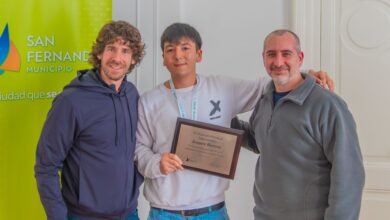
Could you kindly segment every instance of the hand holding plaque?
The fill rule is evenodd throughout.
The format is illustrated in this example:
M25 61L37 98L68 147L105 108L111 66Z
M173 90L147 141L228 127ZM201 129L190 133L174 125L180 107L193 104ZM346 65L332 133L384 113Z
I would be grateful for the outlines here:
M241 144L243 131L223 127L206 123L182 118L178 118L173 143L172 153L174 153L181 158L184 167L232 179L233 180L236 168Z
M181 160L176 154L168 153L163 153L161 154L160 167L160 172L165 175L167 175L170 173L178 171L183 169Z

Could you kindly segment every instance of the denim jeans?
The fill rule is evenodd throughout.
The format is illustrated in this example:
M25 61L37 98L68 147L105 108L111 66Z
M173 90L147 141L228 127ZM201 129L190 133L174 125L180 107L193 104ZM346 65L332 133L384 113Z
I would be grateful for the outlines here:
M225 205L224 207L218 210L213 211L199 215L195 216L187 217L185 217L180 214L173 213L162 210L155 209L151 208L149 213L148 220L229 220L229 219Z
M136 211L135 211L128 216L125 220L139 220L138 211L137 209ZM74 216L68 215L68 220L82 220L84 219Z

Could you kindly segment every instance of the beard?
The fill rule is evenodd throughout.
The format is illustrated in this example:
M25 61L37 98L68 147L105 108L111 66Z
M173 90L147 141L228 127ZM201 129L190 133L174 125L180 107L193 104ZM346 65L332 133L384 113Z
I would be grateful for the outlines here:
M291 77L289 73L287 76L278 76L274 77L274 75L272 78L273 82L277 85L283 85L287 84L290 80Z
M108 63L107 62L107 66L102 68L103 69L103 73L108 79L116 81L119 80L123 79L123 78L128 72L127 73L128 68L126 68L124 64L113 61L112 61ZM115 70L111 68L109 68L113 66L114 67L121 67L117 70Z
M104 70L103 68L103 73L107 78L111 80L116 81L123 79L126 74L125 72L124 72L120 74L114 74L108 70Z
M272 65L270 69L270 73L269 73L273 81L276 85L283 85L287 84L290 80L291 79L291 75L290 68L289 67L284 65L282 66L276 66ZM281 73L283 74L278 73L274 73L275 70L276 72L283 71L289 71L286 73Z

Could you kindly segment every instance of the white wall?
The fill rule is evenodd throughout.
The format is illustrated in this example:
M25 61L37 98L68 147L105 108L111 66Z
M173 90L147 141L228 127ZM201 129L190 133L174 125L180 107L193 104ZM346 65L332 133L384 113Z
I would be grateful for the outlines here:
M292 10L290 1L278 0L269 1L263 0L166 0L133 0L129 1L119 0L114 1L114 11L113 18L128 20L139 28L147 45L147 53L141 65L137 70L137 75L133 74L131 78L141 92L151 89L157 84L167 79L169 75L162 65L161 54L159 46L159 38L165 27L173 22L186 22L197 28L201 35L204 43L203 50L203 60L198 66L198 72L204 74L220 74L243 78L254 79L265 74L262 62L261 53L263 39L267 33L277 28L288 28L292 26L290 21ZM254 171L257 155L243 149L240 156L235 180L231 181L231 186L227 193L226 200L229 214L232 220L253 219L252 209L254 205L252 194L252 189L254 178ZM149 206L141 195L139 207L141 219L146 219ZM242 118L247 119L249 114L245 114Z
M200 65L199 72L210 74L221 74L246 78L255 78L264 73L261 55L262 44L264 36L273 29L289 26L285 12L289 10L284 0L275 0L271 1L261 0L243 0L239 1L231 0L215 0L211 1L205 0L189 0L182 1L181 12L181 20L194 26L199 30L204 42L203 52L204 59Z

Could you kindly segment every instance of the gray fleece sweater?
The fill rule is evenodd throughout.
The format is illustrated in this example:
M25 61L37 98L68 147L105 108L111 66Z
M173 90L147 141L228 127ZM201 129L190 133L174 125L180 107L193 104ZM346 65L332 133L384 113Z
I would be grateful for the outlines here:
M360 148L357 135L355 122L344 101L335 94L325 90L318 86L312 78L306 76L303 84L283 98L274 106L273 99L274 86L272 82L267 86L264 96L260 98L250 119L249 130L249 136L255 137L256 146L252 146L252 150L260 153L256 167L254 190L255 207L254 211L255 219L271 219L284 220L288 219L305 220L323 219L336 220L351 220L358 219L365 176Z

